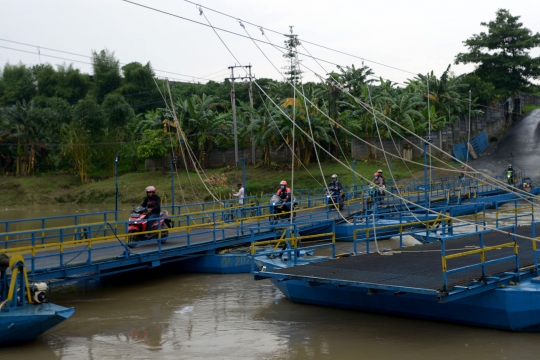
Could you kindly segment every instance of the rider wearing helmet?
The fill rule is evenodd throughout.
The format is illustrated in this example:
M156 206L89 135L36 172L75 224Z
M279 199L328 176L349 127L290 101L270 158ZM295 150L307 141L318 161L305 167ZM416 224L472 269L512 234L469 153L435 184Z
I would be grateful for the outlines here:
M289 203L282 206L283 211L287 211L286 212L290 211L290 204L292 196L291 191L291 189L287 187L287 182L283 179L280 183L280 187L276 193L280 198L283 204L284 203Z
M382 180L383 185L386 185L386 181L384 176L383 175L383 171L384 170L380 169L377 171L378 175Z
M331 177L332 181L328 184L328 189L332 196L343 196L342 191L342 186L340 182L339 183L337 174L333 174Z
M143 201L141 205L147 209L147 215L148 213L147 219L156 218L160 216L161 209L160 208L161 199L156 193L156 188L153 186L147 186L146 191L147 197ZM150 229L155 223L155 221L148 224Z
M375 190L376 189L378 190L379 202L382 202L382 197L385 195L384 190L385 188L384 183L384 179L380 176L379 172L375 172L377 173L374 173L374 179L372 180L373 186L372 188Z
M373 184L377 185L377 187L381 188L384 184L383 185L383 181L382 177L379 176L379 172L375 172L377 173L374 173L374 179L372 180Z

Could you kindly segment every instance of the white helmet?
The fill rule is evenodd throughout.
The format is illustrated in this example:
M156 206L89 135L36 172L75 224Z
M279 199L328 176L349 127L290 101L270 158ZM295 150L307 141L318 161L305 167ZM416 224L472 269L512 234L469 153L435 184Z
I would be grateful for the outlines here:
M334 174L330 177L333 179L337 179L338 178L337 174Z

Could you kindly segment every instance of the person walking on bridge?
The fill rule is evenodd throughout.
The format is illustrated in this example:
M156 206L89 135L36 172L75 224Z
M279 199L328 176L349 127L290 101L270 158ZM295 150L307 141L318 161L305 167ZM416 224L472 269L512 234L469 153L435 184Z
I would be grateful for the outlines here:
M239 205L243 205L244 203L244 188L241 183L236 184L238 188L238 192L234 192L234 190L233 189L232 196L237 197L239 198L239 202L238 200Z

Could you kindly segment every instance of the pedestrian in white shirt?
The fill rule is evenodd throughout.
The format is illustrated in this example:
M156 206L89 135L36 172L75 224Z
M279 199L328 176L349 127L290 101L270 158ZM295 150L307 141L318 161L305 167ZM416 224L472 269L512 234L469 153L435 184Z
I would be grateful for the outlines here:
M241 183L239 183L237 184L238 190L238 192L234 192L233 190L232 194L234 197L238 197L239 199L239 205L243 205L244 203L244 189Z

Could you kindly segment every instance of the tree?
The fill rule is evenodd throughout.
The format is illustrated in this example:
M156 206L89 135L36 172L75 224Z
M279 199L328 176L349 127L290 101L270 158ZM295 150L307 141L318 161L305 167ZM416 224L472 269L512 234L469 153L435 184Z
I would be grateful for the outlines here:
M142 159L150 159L155 162L165 156L171 153L171 147L176 149L177 145L177 140L169 134L163 132L163 130L154 130L148 129L143 132L145 133L141 143L137 148L137 156Z
M81 128L87 132L89 137L90 137L96 142L101 141L106 132L106 119L101 108L95 99L90 96L78 101L77 105L76 105L72 114L73 118L73 125Z
M460 78L451 75L450 70L450 64L439 79L432 71L428 76L420 74L414 79L408 81L408 86L416 93L425 98L426 106L423 110L424 122L421 126L417 128L417 133L422 134L430 130L429 125L431 125L431 130L441 131L448 124L452 124L463 114L467 112L468 106L468 101L462 98L462 94L459 90L469 86L462 83ZM429 96L429 110L427 106L428 99ZM427 87L429 83L429 95Z
M17 65L6 64L1 75L0 82L0 106L5 105L13 105L18 101L24 101L29 102L36 93L36 88L34 82L34 78L32 70L21 63Z
M229 141L232 127L231 113L219 113L215 110L220 104L214 101L214 97L203 94L201 97L195 95L185 100L180 100L176 102L175 106L181 129L185 134L189 140L190 146L197 155L197 161L205 168L208 164L208 157L212 149L216 147L221 147L225 142ZM165 115L172 118L172 114L166 110Z
M540 78L540 57L532 58L529 53L531 49L540 46L540 33L534 34L519 21L520 16L512 16L506 9L499 9L496 13L496 19L488 23L482 22L481 25L488 28L488 33L483 32L475 35L463 42L470 52L458 54L455 59L456 64L461 63L465 64L469 63L478 64L475 74L479 76L483 81L492 83L504 96L513 95L531 85L531 80Z
M111 177L114 173L114 169L112 160L116 154L120 153L122 148L122 143L127 137L126 130L129 124L135 121L135 115L132 108L121 95L114 93L106 95L101 107L103 113L105 124L105 128L104 139L106 144L102 145L100 150L96 155L96 162L101 164L101 168L106 167L110 170Z
M72 64L68 65L69 66L63 65L58 66L56 73L58 85L55 92L55 96L61 98L65 99L73 103L86 97L91 85L90 80L90 76L86 74L82 74L79 69L74 69Z
M16 167L15 172L16 175L28 175L33 173L36 165L36 150L40 137L40 131L41 129L36 120L36 109L32 100L28 104L25 100L18 102L10 107L0 108L0 116L7 121L8 130L5 134L6 139L17 140L17 147L13 150L16 154L15 163Z
M32 68L37 84L37 95L47 98L48 97L54 97L58 83L58 81L55 69L49 64L40 65L36 65Z
M77 172L82 184L87 184L89 181L89 171L91 154L90 153L90 148L88 144L88 133L81 127L64 125L62 128L61 134L66 145L63 150L65 155L71 160L73 167Z
M163 101L154 81L154 72L149 61L146 65L136 62L132 62L122 67L123 76L122 85L117 91L124 96L126 100L137 113L144 112L155 108L157 104L162 105Z
M340 66L337 66L341 72L339 75L339 82L343 84L343 87L349 91L351 95L358 97L362 95L364 84L369 84L373 82L373 79L367 79L374 74L371 68L370 69L367 65L357 69L354 64L350 67L344 68Z
M94 75L93 79L94 81L94 94L98 99L103 100L105 96L119 88L121 84L119 61L114 56L114 52L110 52L107 50L103 50L98 53L94 51L92 60Z
M469 86L467 90L470 90L473 96L472 100L473 104L478 104L488 106L493 103L497 96L495 86L490 82L483 81L479 76L474 73L470 73L460 77L462 83ZM467 92L466 97L469 97ZM461 95L465 97L466 94Z

